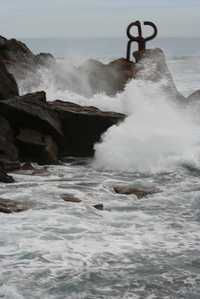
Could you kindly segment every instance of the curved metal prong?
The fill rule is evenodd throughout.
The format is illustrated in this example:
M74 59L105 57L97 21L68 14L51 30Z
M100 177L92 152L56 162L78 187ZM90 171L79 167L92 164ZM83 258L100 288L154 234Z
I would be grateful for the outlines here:
M145 42L149 41L153 39L157 36L158 32L156 25L152 22L145 21L144 24L145 26L149 26L153 28L154 30L154 32L151 36L144 38Z

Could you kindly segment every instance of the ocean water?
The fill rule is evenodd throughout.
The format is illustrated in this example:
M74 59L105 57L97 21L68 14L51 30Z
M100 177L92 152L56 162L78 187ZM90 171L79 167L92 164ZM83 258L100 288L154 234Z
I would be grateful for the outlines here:
M43 174L33 175L28 171L14 174L17 183L8 185L0 184L0 197L25 201L31 201L33 208L22 213L10 215L0 215L0 298L13 299L50 299L130 299L199 299L200 292L200 124L198 106L181 109L163 92L162 82L152 83L139 80L129 82L124 92L112 98L101 94L88 98L75 94L64 88L60 89L49 70L40 70L41 80L33 89L45 89L49 100L58 99L68 100L87 105L94 105L104 110L120 111L127 114L126 120L119 126L113 126L102 138L102 142L94 146L96 151L94 159L67 159L60 166L48 166ZM57 57L64 70L72 63L78 64L90 57L106 61L125 55L125 42L118 39L108 40L100 39L91 41L25 40L35 52L46 51L51 52ZM165 50L169 67L179 90L186 96L200 87L200 69L199 40L185 39L167 39L156 42ZM114 192L113 187L121 184L155 188L160 191L140 200L132 195L119 195ZM61 198L66 195L73 195L81 199L82 203L67 203ZM103 211L96 210L92 205L101 203L105 206ZM26 92L27 85L20 81L21 93Z

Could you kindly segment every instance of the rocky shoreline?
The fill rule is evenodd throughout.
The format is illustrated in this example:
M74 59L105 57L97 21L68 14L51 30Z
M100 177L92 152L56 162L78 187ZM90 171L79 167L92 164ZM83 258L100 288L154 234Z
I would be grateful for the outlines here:
M82 106L69 102L64 102L61 98L49 103L44 90L24 95L19 94L18 82L27 77L34 81L40 80L37 73L37 69L43 66L48 67L62 84L68 86L75 92L88 96L103 92L110 96L112 96L119 92L123 91L126 84L132 79L136 79L158 81L164 76L166 83L165 87L175 99L184 103L188 102L177 90L166 64L164 55L161 49L148 50L144 53L134 53L137 63L130 62L123 58L113 61L108 64L104 64L98 61L90 60L79 67L75 68L64 77L60 68L56 60L51 54L42 53L34 55L28 47L21 42L14 39L9 40L0 36L0 182L10 183L14 180L6 173L20 168L21 163L26 162L36 162L41 165L48 164L58 164L59 160L67 156L82 157L91 157L94 153L94 144L100 141L103 133L110 127L124 120L126 115L114 112L105 112L93 107ZM194 95L189 97L188 101L199 99L199 94L197 91ZM90 88L86 91L81 83L83 79L89 84Z

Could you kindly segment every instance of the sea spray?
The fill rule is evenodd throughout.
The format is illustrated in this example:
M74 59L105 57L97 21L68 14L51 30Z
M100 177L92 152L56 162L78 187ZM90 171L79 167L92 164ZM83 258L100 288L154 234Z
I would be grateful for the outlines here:
M76 93L72 91L73 87L65 84L68 72L72 75L74 66L66 60L59 62L60 68L55 71L60 72L58 77L52 70L45 67L38 69L39 85L34 83L32 78L28 78L24 81L19 82L20 92L22 94L39 90L46 90L48 101L58 99L75 103L86 106L94 106L105 111L112 111L124 113L128 116L122 124L110 128L102 138L102 142L95 145L95 160L94 165L101 168L111 169L125 171L155 171L162 170L176 166L180 162L198 165L200 159L199 155L200 125L196 123L199 117L192 107L189 109L182 109L177 106L172 95L167 92L165 78L156 83L144 80L133 80L128 83L124 91L112 97L102 94L97 94L92 97L87 97ZM81 83L85 90L90 88L87 81L83 78Z
M163 87L164 82L155 83L137 80L133 80L127 86L125 91L120 96L123 109L128 115L124 122L116 126L111 127L102 138L102 142L95 145L95 165L102 168L125 171L139 171L150 172L159 171L170 168L179 162L185 160L196 159L198 156L198 145L200 142L200 126L194 123L186 109L182 109L174 103Z

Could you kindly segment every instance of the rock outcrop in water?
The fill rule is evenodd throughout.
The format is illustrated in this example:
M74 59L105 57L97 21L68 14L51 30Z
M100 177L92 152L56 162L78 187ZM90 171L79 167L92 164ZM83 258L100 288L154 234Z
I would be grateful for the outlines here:
M26 79L27 75L31 76L36 70L39 66L48 64L54 60L53 56L50 54L45 53L41 53L37 55L34 55L32 51L23 43L22 42L15 39L7 39L1 36L0 37L0 60L14 76L17 81L22 79Z
M100 141L101 135L110 127L118 123L123 120L125 116L123 114L111 112L104 112L94 107L84 107L73 103L58 101L51 102L50 104L52 111L56 112L61 122L64 136L65 136L64 141L62 148L62 155L85 157L92 156L94 152L93 147L95 143Z
M59 100L52 102L47 102L45 92L37 92L20 96L16 82L25 81L30 78L31 84L38 87L41 79L37 68L48 68L60 88L68 89L89 97L97 93L103 92L111 96L122 91L130 79L138 79L156 82L164 80L164 89L176 99L184 101L185 99L177 90L165 61L164 53L159 49L148 50L142 53L134 52L137 63L130 62L123 58L104 64L95 60L90 60L79 67L74 67L66 71L60 66L51 54L43 53L36 55L23 43L14 39L8 40L0 36L0 159L0 181L13 182L12 178L5 173L7 171L19 168L19 162L37 162L41 164L57 163L59 159L65 156L88 157L94 154L93 145L100 141L103 133L110 127L124 120L125 115L112 112L104 112L94 107L85 107L72 103ZM200 93L196 93L190 98L198 98Z

